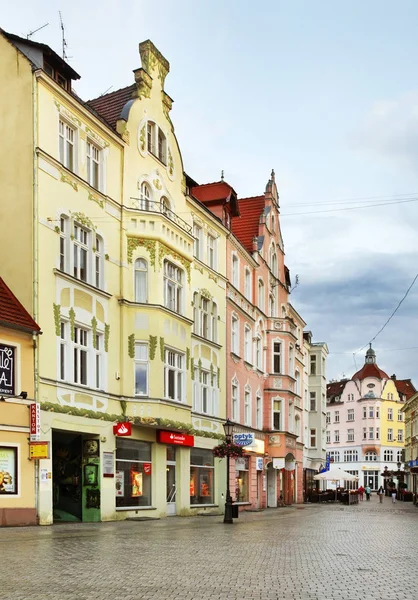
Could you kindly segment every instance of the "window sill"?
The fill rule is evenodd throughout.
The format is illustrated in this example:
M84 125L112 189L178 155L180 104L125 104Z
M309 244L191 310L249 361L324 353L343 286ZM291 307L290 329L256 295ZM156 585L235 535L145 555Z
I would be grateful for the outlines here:
M148 153L162 165L166 168L167 168L167 163L163 161L160 157L150 150L148 150Z
M241 360L242 357L234 352L232 351L231 350L230 354L233 359Z
M112 294L109 293L101 289L96 287L89 283L76 278L69 274L65 272L55 268L53 271L55 275L63 278L71 282L79 285L86 288L91 291L100 295L108 299L112 298Z

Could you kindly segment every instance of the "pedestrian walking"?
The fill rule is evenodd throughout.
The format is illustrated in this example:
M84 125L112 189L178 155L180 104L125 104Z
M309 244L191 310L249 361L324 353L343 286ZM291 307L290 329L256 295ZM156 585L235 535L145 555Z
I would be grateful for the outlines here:
M383 503L384 490L382 486L381 485L377 493L379 497L379 502L382 503Z
M392 503L396 503L396 491L392 491L392 495L391 493L392 499Z
M363 497L365 489L363 486L360 486L358 489L359 497L361 501L363 501Z
M365 491L366 496L366 500L369 501L370 499L371 492L371 488L368 486L366 486Z

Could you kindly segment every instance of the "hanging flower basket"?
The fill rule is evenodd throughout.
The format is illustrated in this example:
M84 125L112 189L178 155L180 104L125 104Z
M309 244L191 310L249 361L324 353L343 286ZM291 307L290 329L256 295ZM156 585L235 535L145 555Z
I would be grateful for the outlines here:
M214 456L219 458L223 458L228 456L231 458L236 458L244 456L243 447L232 443L224 442L223 443L213 448L212 451Z

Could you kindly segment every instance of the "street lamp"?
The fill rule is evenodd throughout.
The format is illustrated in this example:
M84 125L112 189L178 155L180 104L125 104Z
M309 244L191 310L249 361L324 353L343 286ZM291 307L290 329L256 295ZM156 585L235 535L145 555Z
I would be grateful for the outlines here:
M233 510L232 499L230 491L230 457L228 451L227 458L227 481L226 498L224 518L224 523L233 523ZM226 440L227 444L231 444L234 425L234 423L228 418L223 425Z

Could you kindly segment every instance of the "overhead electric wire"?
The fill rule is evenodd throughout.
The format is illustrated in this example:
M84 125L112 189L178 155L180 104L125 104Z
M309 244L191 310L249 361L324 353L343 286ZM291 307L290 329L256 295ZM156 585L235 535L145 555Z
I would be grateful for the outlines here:
M332 209L328 209L316 211L301 212L293 213L284 213L279 216L283 217L294 216L299 216L317 214L335 212L354 210L363 209L367 209L375 207L407 203L414 202L418 201L418 197L412 199L393 201L389 202L372 204L364 206L347 207L343 208Z
M412 193L393 194L378 196L358 197L342 199L338 199L318 202L309 202L293 203L289 205L290 208L298 206L316 206L325 205L332 204L330 205L344 204L366 202L375 202L378 200L393 200L398 199L400 200L417 197L418 196L418 192L410 192Z

